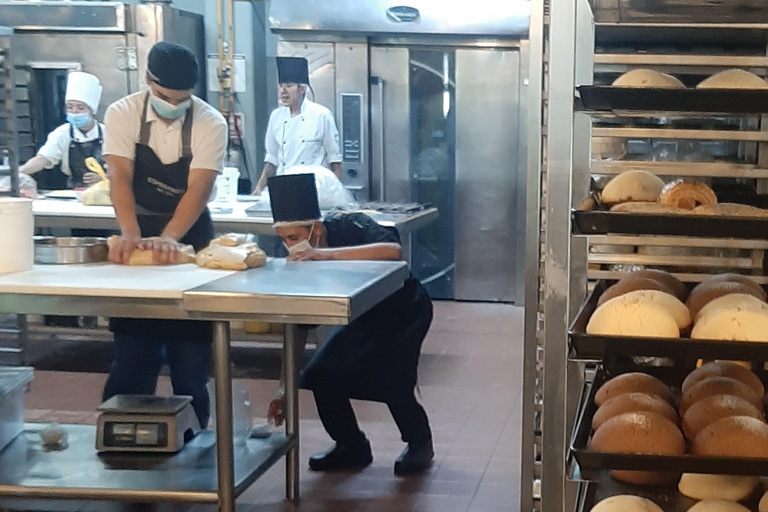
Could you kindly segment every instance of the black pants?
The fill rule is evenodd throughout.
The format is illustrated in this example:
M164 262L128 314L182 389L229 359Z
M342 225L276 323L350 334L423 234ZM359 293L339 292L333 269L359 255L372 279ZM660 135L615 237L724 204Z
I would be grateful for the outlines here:
M332 439L337 443L343 445L354 445L363 441L365 436L360 429L349 398L332 389L320 387L313 391L319 415L324 427ZM417 444L431 440L431 430L425 410L415 398L413 389L399 393L393 393L386 403L400 431L402 440L407 443L413 443Z

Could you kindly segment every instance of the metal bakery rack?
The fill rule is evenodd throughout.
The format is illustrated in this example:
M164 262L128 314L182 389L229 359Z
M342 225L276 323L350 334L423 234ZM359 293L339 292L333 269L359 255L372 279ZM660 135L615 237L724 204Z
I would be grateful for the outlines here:
M630 368L637 356L663 356L675 360L668 380L681 379L699 357L725 357L764 362L760 348L685 339L669 340L665 348L648 341L586 336L583 326L604 286L636 267L647 266L665 269L691 285L714 273L728 271L748 274L765 285L764 253L768 246L768 226L762 221L722 219L698 226L689 219L656 219L640 215L611 216L598 208L583 206L595 186L628 169L645 169L661 177L685 177L703 180L729 201L753 190L743 201L764 207L768 186L768 94L761 92L695 90L697 82L722 70L740 67L765 78L768 67L768 4L755 0L576 0L532 1L531 54L542 56L538 69L532 58L530 87L541 90L543 110L529 113L528 125L541 127L541 146L532 148L529 166L540 171L529 183L526 308L522 510L588 512L595 503L608 496L623 493L642 495L658 502L665 511L686 511L694 502L679 495L675 486L646 488L622 485L610 479L608 468L658 468L673 462L675 469L743 473L768 475L768 461L698 460L691 456L670 459L600 454L589 449L585 422L591 422L591 393L610 372ZM648 68L675 75L689 87L684 91L618 91L609 84L624 72L637 68ZM756 510L758 495L746 504Z

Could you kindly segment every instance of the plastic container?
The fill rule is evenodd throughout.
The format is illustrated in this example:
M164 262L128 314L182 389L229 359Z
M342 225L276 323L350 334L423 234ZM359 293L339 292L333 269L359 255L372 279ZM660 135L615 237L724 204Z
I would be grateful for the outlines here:
M33 369L29 367L12 367L0 366L0 451L4 448L23 432L24 426L26 388L33 378Z
M220 204L228 204L235 203L237 199L238 183L240 175L240 171L235 167L225 167L220 175L216 179L216 194L213 202Z
M33 239L34 229L34 219L32 209L32 200L22 198L0 197L0 238L5 248L11 248L0 251L0 274L28 271L33 268L34 258L34 243Z

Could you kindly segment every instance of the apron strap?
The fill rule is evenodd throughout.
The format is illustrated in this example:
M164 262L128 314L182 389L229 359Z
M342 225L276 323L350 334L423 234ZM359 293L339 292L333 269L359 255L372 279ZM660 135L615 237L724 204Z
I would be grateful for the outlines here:
M182 149L181 158L192 157L191 144L191 134L194 102L188 110L185 116L184 122L182 126ZM151 124L147 122L147 115L149 99L149 92L146 93L143 105L141 119L141 127L139 141L140 145L149 146L149 139Z
M139 142L141 145L148 146L151 126L147 121L147 112L150 92L147 92L144 99L141 118L141 127L140 131Z

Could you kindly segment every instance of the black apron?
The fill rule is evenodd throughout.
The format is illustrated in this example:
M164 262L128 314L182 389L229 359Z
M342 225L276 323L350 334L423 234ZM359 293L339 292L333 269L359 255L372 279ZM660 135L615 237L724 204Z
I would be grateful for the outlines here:
M75 142L75 128L70 123L70 139L68 163L70 171L70 175L68 178L68 188L78 188L87 186L83 181L83 177L86 172L90 172L85 163L85 160L90 157L94 158L104 167L104 162L102 155L103 135L101 127L97 122L98 132L98 138L87 142Z
M336 390L353 399L386 402L391 398L412 392L417 382L418 363L422 344L431 324L433 311L431 299L419 281L411 276L400 290L347 326L339 329L315 355L302 374L301 385L304 389L319 390L329 384Z
M193 107L188 110L182 126L182 155L176 163L163 164L148 144L151 126L146 119L149 94L144 99L141 124L140 139L135 148L133 190L137 207L137 218L142 237L153 237L161 235L170 220L186 190L192 157L191 146L191 138ZM132 319L114 319L110 322L110 329L116 334L159 337L165 340L210 341L212 337L211 322ZM198 251L206 247L214 237L214 227L207 207L200 217L180 242L191 245Z

